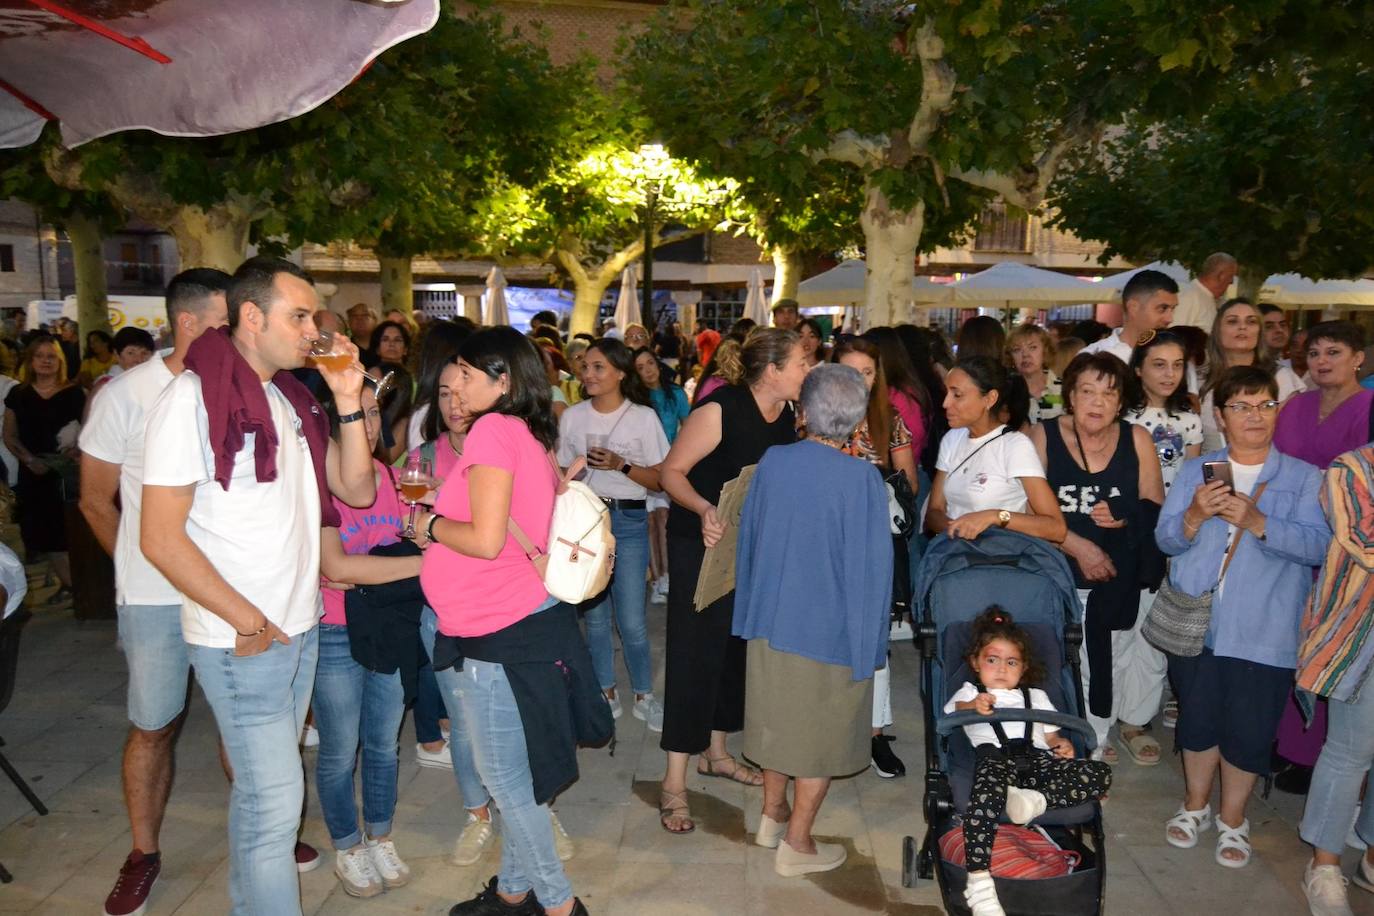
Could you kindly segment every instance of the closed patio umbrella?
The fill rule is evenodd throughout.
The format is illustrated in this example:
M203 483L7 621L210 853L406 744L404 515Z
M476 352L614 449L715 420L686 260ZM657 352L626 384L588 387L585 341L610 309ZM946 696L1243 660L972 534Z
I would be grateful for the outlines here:
M638 279L637 271L634 265L630 265L622 273L621 285L614 314L615 326L622 335L627 327L632 324L642 324L639 297L637 293Z
M760 269L754 268L751 272L749 280L743 317L751 319L763 328L771 324L771 314L765 292L763 276Z
M507 281L499 266L493 266L486 279L486 292L483 297L483 324L487 326L496 326L509 325L510 321L508 311L506 293Z

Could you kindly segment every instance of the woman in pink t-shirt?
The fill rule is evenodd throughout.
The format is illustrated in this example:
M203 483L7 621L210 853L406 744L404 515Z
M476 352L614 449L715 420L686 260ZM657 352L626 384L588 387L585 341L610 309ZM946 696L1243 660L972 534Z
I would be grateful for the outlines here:
M387 673L365 669L352 657L345 613L346 587L386 583L418 576L422 558L369 556L370 549L395 542L402 519L399 497L385 464L374 459L377 496L373 505L361 510L334 499L341 516L341 526L321 529L322 597L325 611L319 630L320 649L312 708L320 735L316 777L323 815L336 851L335 873L351 896L371 896L406 882L410 870L400 858L390 837L397 792L397 736L405 705L400 669ZM362 392L362 419L371 446L375 451L382 429L381 412L370 387ZM364 829L359 828L354 779L360 743ZM330 419L336 430L341 420L330 404Z
M457 462L442 484L433 512L423 512L416 524L427 544L421 579L428 603L437 616L438 630L434 648L436 673L446 704L459 706L470 736L479 775L502 814L505 839L500 874L479 895L480 901L520 906L533 892L546 912L557 916L586 911L577 900L557 854L548 805L552 796L536 797L534 760L548 749L529 744L506 662L472 656L469 644L492 646L502 637L525 632L522 624L538 614L567 616L569 638L558 654L572 667L578 656L589 670L591 661L576 625L576 610L549 597L539 573L508 531L513 520L540 551L546 550L559 474L550 455L558 434L541 357L532 342L510 327L493 327L478 331L461 346L454 389L462 412L474 418ZM570 755L574 748L556 748Z

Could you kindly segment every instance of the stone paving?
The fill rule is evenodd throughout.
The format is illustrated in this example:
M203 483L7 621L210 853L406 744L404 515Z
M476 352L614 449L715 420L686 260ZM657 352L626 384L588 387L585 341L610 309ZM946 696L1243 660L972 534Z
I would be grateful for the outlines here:
M659 828L655 807L664 760L655 737L626 712L613 756L604 750L581 752L582 779L560 798L557 809L578 850L568 869L577 892L593 914L936 914L943 911L932 883L905 890L900 884L901 838L924 829L920 809L922 741L914 649L894 646L895 749L909 765L907 778L883 781L870 772L835 783L821 813L816 834L844 839L851 855L844 869L812 878L781 879L772 872L771 853L747 842L759 819L760 790L693 776L689 788L699 829L689 837L670 836ZM50 816L37 817L7 779L0 776L0 860L15 876L15 883L0 886L0 911L49 914L98 913L130 845L120 786L126 673L113 622L75 622L69 609L38 608L24 633L15 699L0 717L5 752L51 809ZM1189 852L1166 845L1162 823L1177 807L1182 783L1175 757L1148 769L1123 760L1106 811L1108 842L1107 913L1301 914L1307 912L1299 881L1308 852L1295 833L1302 800L1278 794L1250 805L1255 857L1246 870L1223 869L1214 863L1212 833ZM450 773L417 767L409 716L401 741L400 791L393 838L414 872L410 885L365 902L346 897L332 873L332 854L312 789L303 837L324 853L326 864L301 878L305 913L444 913L496 872L497 849L472 868L458 868L446 862L461 821L459 797ZM163 870L146 913L213 914L227 910L226 784L217 759L213 718L194 688L190 714L179 743L176 780L162 836ZM1374 895L1352 888L1352 903L1359 916L1374 916ZM650 607L651 635L662 645L663 608Z

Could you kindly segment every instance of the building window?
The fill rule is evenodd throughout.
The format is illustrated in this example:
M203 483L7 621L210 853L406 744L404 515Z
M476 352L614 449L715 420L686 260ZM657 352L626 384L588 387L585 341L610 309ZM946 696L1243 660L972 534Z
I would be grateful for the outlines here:
M15 272L14 253L14 246L11 244L0 244L0 272Z
M1008 212L1006 205L999 201L988 206L981 214L973 246L975 251L1004 252L1017 252L1024 253L1029 251L1029 217L1025 215L1014 215Z
M139 278L139 255L137 243L120 243L120 260L121 276L124 281L138 282Z

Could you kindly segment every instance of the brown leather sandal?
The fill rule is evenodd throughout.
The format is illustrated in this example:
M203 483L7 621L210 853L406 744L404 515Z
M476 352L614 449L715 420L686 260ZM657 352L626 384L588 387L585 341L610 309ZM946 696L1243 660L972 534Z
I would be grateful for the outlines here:
M665 831L675 835L685 835L695 831L695 824L691 817L690 810L687 803L685 790L681 793L677 793L661 790L659 811L660 815L660 824ZM671 818L678 818L680 823L685 822L685 829L674 829L668 825Z
M714 778L721 778L749 786L761 786L763 782L763 775L761 771L749 765L740 763L738 759L728 754L714 759L702 753L701 760L707 764L707 769L697 768L698 775ZM715 764L728 761L734 765L729 771L718 771Z

